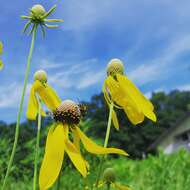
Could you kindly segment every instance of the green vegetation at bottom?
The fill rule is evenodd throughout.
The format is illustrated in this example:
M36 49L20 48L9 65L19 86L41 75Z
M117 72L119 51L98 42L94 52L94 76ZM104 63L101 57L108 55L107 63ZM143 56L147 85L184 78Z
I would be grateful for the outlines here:
M161 153L157 156L149 156L143 160L130 160L128 157L127 159L122 157L115 159L108 157L108 159L104 165L104 167L112 167L115 169L117 177L117 182L123 184L128 185L134 190L189 190L190 186L190 153L184 150L182 150L171 155L165 155ZM66 160L62 173L60 185L60 190L84 190L87 185L90 190L95 180L95 175L97 172L98 159L93 159L93 157L88 157L88 162L89 160L91 166L89 176L84 180L79 174L73 167L67 159ZM9 181L7 189L12 190L32 190L32 176L29 177L24 175L20 178L9 179ZM50 190L56 190L56 183L52 189ZM104 187L98 189L106 189Z

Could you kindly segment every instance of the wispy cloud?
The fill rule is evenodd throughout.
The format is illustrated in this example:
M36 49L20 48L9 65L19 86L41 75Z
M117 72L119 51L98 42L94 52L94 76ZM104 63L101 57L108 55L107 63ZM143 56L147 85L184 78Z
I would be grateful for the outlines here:
M67 88L83 89L96 84L102 79L103 79L104 73L103 71L96 68L96 66L98 62L98 60L94 58L86 60L85 60L78 63L72 64L68 66L64 67L64 69L61 69L60 72L52 73L51 72L48 78L48 81L52 84L59 86L60 88L64 88L69 89Z
M143 63L139 65L131 71L128 74L130 78L140 85L141 85L157 80L163 79L168 77L168 75L172 75L171 71L176 68L177 68L179 60L183 57L184 53L189 52L190 52L190 35L185 35L187 36L181 37L181 38L171 42L158 56L151 60L147 60L145 64L143 60Z
M20 100L23 86L21 86L23 85L15 82L10 85L4 86L0 88L1 93L0 94L0 109L3 108L14 108L18 107ZM25 100L29 99L28 98L31 86L31 84L28 84L26 91L26 96ZM25 102L25 107L26 105L26 100Z

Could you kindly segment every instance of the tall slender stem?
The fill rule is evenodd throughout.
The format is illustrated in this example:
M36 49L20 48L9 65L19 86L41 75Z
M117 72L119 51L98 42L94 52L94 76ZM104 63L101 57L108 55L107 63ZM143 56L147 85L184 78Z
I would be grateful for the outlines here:
M56 189L59 190L61 185L61 180L62 168L61 170L58 177Z
M111 128L111 124L113 109L113 102L111 102L109 110L109 116L107 126L106 134L104 143L104 147L106 148L108 144L110 133ZM102 171L103 164L105 156L102 156L100 162L98 173L97 175L95 187L98 187L99 182Z
M25 74L24 84L23 88L22 93L20 104L17 117L17 120L15 132L14 142L11 154L10 159L8 163L7 169L3 183L2 190L4 190L7 182L12 165L14 158L18 141L19 134L20 122L22 112L23 108L23 104L26 91L27 84L30 70L30 65L33 51L34 47L34 43L36 38L36 32L37 26L36 26L33 32L32 39L31 43L30 50L27 62L27 66Z
M34 168L33 184L33 190L36 190L37 188L37 174L38 168L37 170L38 165L39 149L40 138L41 122L41 102L39 98L37 98L38 102L38 119L37 134L36 140L35 153Z

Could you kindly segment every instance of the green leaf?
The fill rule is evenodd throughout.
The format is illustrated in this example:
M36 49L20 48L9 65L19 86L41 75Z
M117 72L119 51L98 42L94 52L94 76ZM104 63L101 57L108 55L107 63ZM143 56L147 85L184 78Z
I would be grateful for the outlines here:
M42 20L43 19L47 17L52 13L54 12L57 6L58 5L54 5L46 14L42 16Z
M47 22L51 22L49 23L56 22L64 22L64 20L60 19L46 19L43 21Z
M32 21L28 21L25 25L23 31L22 29L22 33L25 33L29 26L30 26L31 22Z
M58 28L60 26L56 25L50 25L46 24L44 25L48 28L52 28L50 29L54 28Z

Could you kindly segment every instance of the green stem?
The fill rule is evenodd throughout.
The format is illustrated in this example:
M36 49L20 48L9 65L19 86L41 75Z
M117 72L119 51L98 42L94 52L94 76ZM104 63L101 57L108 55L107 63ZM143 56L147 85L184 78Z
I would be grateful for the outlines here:
M107 184L107 190L110 190L110 184Z
M104 144L104 148L106 148L108 144L110 134L111 126L112 117L113 109L113 102L111 102L110 106L109 115L107 127L105 139ZM95 186L97 188L99 183L100 177L102 172L103 164L105 156L102 156L100 162L98 173Z
M34 29L31 43L30 50L27 62L27 66L25 74L24 85L23 87L21 99L18 113L16 126L15 133L14 142L11 154L10 159L8 163L7 169L3 183L2 190L4 190L7 182L12 165L14 157L15 154L18 141L19 134L19 130L20 122L23 106L24 99L27 85L30 69L30 64L34 47L34 44L36 36L36 31L37 27L34 28L36 29Z
M61 175L62 171L61 169L59 176L58 177L56 189L59 190L60 189L61 181Z
M37 189L36 185L37 187L37 169L38 165L39 149L40 137L41 121L41 102L39 98L37 98L38 102L38 121L37 134L36 143L35 150L35 154L34 169L33 184L33 190L36 190Z

